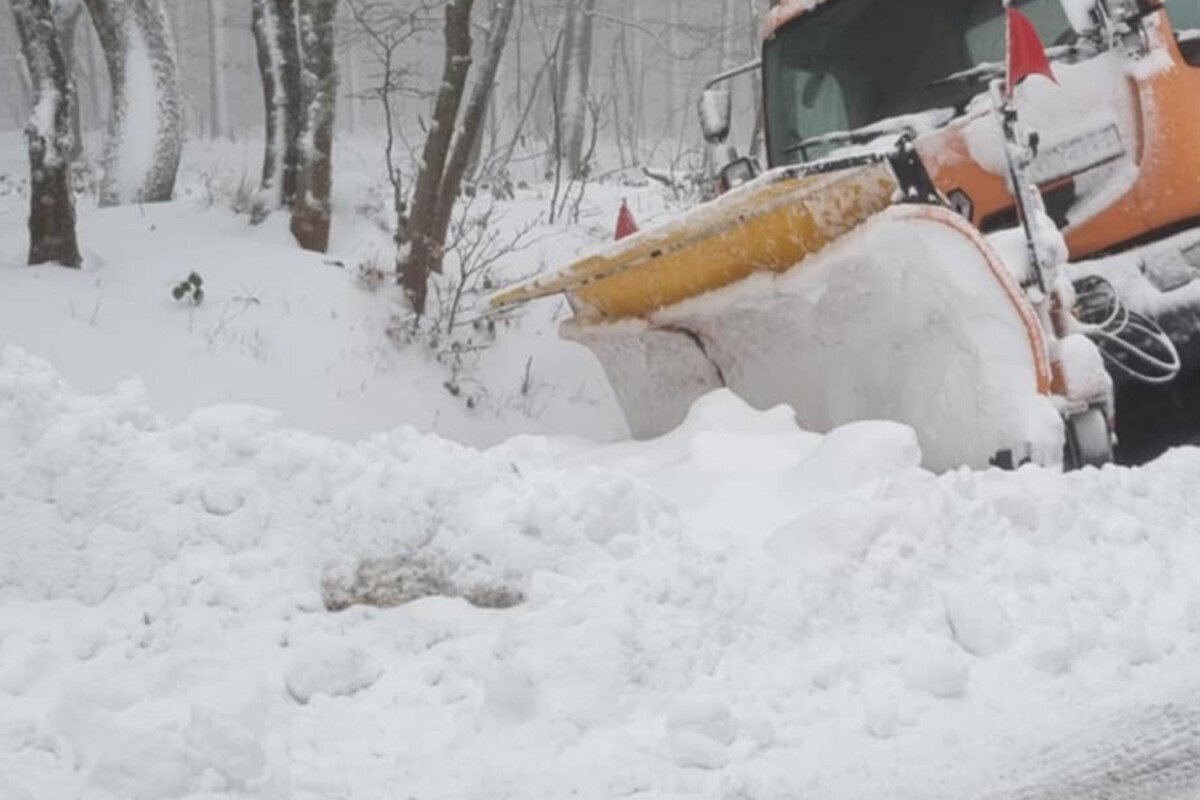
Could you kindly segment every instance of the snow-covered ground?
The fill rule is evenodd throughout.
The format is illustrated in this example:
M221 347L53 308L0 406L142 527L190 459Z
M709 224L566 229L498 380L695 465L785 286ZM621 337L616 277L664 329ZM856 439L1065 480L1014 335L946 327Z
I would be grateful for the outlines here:
M919 470L913 436L898 425L863 424L820 438L796 430L787 411L754 412L723 392L703 400L684 427L659 442L592 447L527 437L481 452L404 428L354 445L278 428L264 412L229 407L203 410L172 426L154 414L134 386L101 397L75 394L42 362L10 346L0 359L0 513L5 555L0 564L0 796L7 798L173 798L884 797L957 798L987 794L1080 764L1093 771L1111 749L1196 754L1200 603L1197 596L1200 451L1180 451L1141 471L930 475ZM394 609L326 610L357 598L398 600L435 594Z
M820 437L797 429L789 410L754 411L725 391L702 398L682 427L657 441L631 443L599 369L581 347L556 340L554 301L534 306L461 374L479 391L474 409L445 389L449 369L425 350L387 335L398 309L392 288L362 289L356 264L386 250L386 236L361 212L370 169L343 156L334 249L327 259L298 253L279 218L255 228L208 196L257 159L252 145L192 151L184 200L165 206L81 212L85 271L23 268L23 209L17 193L0 198L0 799L107 800L670 798L1156 798L1182 797L1200 783L1200 495L1200 450L1182 449L1141 470L925 473L912 431L889 423L860 423ZM513 275L549 266L608 233L624 193L642 216L665 211L657 191L600 186L589 197L583 225L544 226L504 269ZM519 229L545 205L544 191L533 186L505 207L507 229ZM204 276L207 301L197 308L171 299L171 287L193 270ZM0 148L0 172L23 169L11 143Z
M518 432L582 435L603 441L627 436L627 428L599 366L583 348L557 338L557 321L568 315L564 303L547 301L500 326L494 342L477 335L471 345L486 344L487 353L465 352L456 399L448 391L452 342L405 344L395 335L401 310L398 290L385 285L369 291L358 279L360 264L391 270L392 245L378 222L382 212L373 142L345 148L339 155L336 189L338 208L329 255L306 254L295 246L282 213L256 227L229 209L240 183L256 173L261 146L251 143L189 146L181 180L181 200L171 204L99 209L86 198L79 204L80 237L86 264L83 272L24 268L26 202L16 190L26 174L19 136L0 135L0 201L0 340L19 343L50 360L72 383L86 390L103 391L128 378L141 378L155 407L174 419L211 403L246 402L280 410L285 424L351 439L404 424L478 445L494 444ZM499 251L524 230L516 250L498 259L495 276L514 278L562 265L581 248L611 236L621 198L627 196L639 216L663 213L663 200L652 190L616 186L594 187L581 211L582 224L543 224L550 194L547 188L518 189L515 201L498 203L490 224L504 229L495 246ZM171 289L194 271L202 277L206 298L199 308L172 299ZM480 199L475 213L482 213L489 201Z

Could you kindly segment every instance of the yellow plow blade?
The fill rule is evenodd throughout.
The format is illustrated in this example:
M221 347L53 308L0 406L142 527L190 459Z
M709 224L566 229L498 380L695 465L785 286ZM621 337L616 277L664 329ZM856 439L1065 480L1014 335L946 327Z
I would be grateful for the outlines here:
M555 276L531 282L492 298L493 306L505 306L559 293L569 293L574 304L577 322L585 323L642 317L690 298L736 283L756 272L784 272L893 204L899 186L889 165L885 161L831 173L796 177L784 171L766 177L687 213L667 224L635 235L574 264Z

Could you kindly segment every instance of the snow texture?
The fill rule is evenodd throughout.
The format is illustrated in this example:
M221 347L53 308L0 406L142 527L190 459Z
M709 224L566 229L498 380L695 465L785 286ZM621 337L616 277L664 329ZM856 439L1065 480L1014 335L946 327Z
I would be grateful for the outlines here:
M703 397L679 429L658 441L606 447L526 437L482 453L404 429L352 445L275 427L270 415L248 408L211 408L172 425L151 411L133 383L101 396L78 395L45 363L11 346L0 351L0 533L0 795L6 798L382 798L406 795L437 798L646 797L1171 797L1197 786L1196 663L1200 653L1200 508L1190 487L1200 478L1200 451L1182 450L1143 470L925 474L911 432L890 422L854 425L821 437L798 430L786 409L757 413L725 390ZM436 594L394 607L325 611L324 585L382 557L434 565L453 584L505 585L520 591L523 601L503 611Z
M501 325L495 341L479 339L486 351L465 357L464 390L480 392L475 409L447 393L448 369L436 361L439 351L419 343L407 345L389 338L403 303L385 287L372 291L358 283L359 264L391 265L392 237L378 226L370 191L383 177L370 174L376 150L350 140L337 155L333 239L328 256L297 252L283 213L257 226L213 203L223 204L242 178L261 169L261 142L190 144L179 181L179 202L100 209L81 200L79 226L86 267L82 272L25 269L27 201L0 196L0 342L15 342L49 359L72 384L89 391L106 390L128 377L140 377L155 408L176 422L198 408L230 402L258 404L279 411L282 424L351 440L404 423L475 445L492 445L518 433L543 432L608 440L628 437L628 430L600 367L586 350L554 335L554 318L564 315L562 304L550 301L531 306ZM591 188L580 225L539 223L544 206L541 190L518 190L516 199L499 207L491 218L506 243L511 231L531 226L527 244L498 259L491 277L499 285L551 264L560 264L596 237L608 238L623 195L645 223L663 211L656 192L613 185ZM170 290L194 270L203 277L206 299L200 307L173 301ZM24 171L21 137L0 138L0 175ZM454 256L447 261L447 275L458 277Z

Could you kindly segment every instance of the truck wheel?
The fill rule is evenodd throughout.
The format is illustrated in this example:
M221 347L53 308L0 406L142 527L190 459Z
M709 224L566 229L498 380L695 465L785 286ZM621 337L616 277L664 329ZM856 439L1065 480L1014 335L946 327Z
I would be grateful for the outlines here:
M1066 443L1064 457L1064 467L1068 470L1075 470L1090 466L1100 467L1113 461L1113 441L1106 414L1101 408L1091 408L1084 412L1067 418L1065 422Z

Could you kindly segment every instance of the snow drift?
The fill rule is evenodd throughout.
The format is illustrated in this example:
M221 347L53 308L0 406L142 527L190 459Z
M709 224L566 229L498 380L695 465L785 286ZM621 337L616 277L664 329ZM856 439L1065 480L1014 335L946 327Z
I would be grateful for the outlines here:
M9 346L0 359L0 798L172 798L887 797L1025 796L1033 775L1060 781L1063 764L1095 777L1126 744L1158 753L1193 753L1197 725L1186 726L1200 651L1200 501L1190 489L1200 477L1200 452L1178 451L1145 470L926 474L912 431L894 424L863 423L820 437L796 429L790 409L756 412L726 391L704 397L679 429L657 441L609 446L523 437L482 453L404 429L352 445L276 427L266 411L215 407L170 425L147 408L135 383L102 397L75 394L47 365ZM407 564L436 591L391 597L401 605L328 610L330 586L352 586L365 564ZM510 604L471 603L484 590L502 590ZM1048 751L1074 754L1047 764Z

